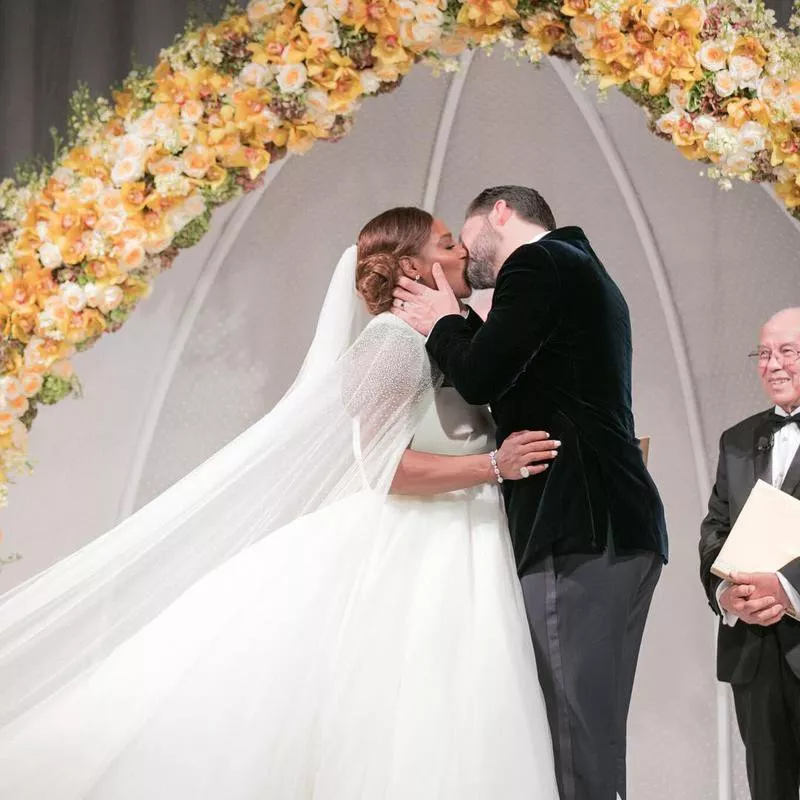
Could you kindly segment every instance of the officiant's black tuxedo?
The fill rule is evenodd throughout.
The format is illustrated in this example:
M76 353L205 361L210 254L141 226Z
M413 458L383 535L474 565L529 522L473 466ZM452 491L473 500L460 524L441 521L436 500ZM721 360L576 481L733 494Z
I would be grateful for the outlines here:
M774 626L766 627L738 622L733 626L719 624L717 651L717 678L732 685L738 721L747 752L748 774L753 800L797 800L800 781L800 623L786 616ZM716 592L722 580L711 574L711 568L758 478L771 483L771 447L773 430L770 410L744 420L722 434L716 480L709 502L708 513L701 526L700 551L701 579L712 609L720 615ZM800 499L800 450L786 475L780 489ZM780 571L796 589L800 592L800 559L795 559Z
M538 476L503 482L504 499L551 728L561 800L613 800L625 796L625 752L626 722L639 648L653 590L668 552L663 505L645 466L635 435L631 401L631 325L626 300L595 254L581 228L556 229L535 242L518 248L499 269L491 310L484 324L475 314L446 316L438 321L429 335L427 348L448 379L470 404L489 404L497 426L498 447L514 430L543 430L563 443L550 468Z

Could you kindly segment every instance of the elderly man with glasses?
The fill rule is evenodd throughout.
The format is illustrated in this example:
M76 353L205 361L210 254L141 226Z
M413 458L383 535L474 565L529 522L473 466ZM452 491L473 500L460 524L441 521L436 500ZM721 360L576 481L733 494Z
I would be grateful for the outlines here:
M789 562L776 573L735 574L730 581L722 581L709 571L758 478L800 499L800 307L776 313L762 328L759 346L751 355L772 408L737 424L722 435L716 482L710 498L708 514L702 524L700 544L701 576L712 609L721 617L718 637L717 678L732 685L737 718L747 755L747 770L752 800L797 800L800 789L800 623L786 614L800 612L800 558Z

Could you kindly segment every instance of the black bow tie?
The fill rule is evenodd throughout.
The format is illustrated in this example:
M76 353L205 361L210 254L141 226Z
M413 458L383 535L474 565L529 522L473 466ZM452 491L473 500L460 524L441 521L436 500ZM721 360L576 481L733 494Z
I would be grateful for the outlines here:
M782 416L773 411L769 415L768 419L773 431L776 431L788 424L796 423L800 424L800 415L796 416Z

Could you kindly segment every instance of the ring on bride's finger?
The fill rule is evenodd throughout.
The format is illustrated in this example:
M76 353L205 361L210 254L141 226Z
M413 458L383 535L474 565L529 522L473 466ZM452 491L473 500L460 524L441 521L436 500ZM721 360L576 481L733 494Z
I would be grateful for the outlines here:
M526 466L522 466L519 470L519 472L522 478L526 478L530 477L530 471Z

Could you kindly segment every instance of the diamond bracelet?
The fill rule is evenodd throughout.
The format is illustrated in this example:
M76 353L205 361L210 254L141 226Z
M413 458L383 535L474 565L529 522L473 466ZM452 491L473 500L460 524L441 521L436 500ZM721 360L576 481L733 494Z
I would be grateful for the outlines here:
M498 484L502 484L504 481L497 463L497 451L493 449L489 454L492 469L495 475Z

